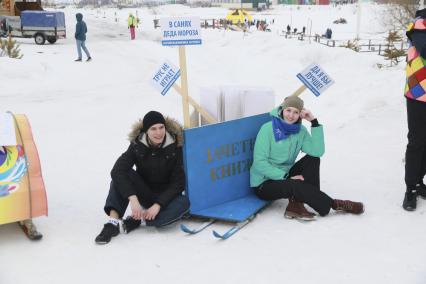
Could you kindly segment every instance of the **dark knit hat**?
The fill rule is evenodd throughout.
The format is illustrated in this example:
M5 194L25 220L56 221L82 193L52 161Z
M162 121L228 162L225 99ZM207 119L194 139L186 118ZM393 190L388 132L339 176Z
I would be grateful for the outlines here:
M159 123L164 124L165 124L165 120L162 114L156 111L150 111L144 116L143 121L143 131L146 132L151 126Z
M417 17L426 18L426 7L425 9L417 10L415 14L416 19Z
M281 105L282 109L284 109L288 107L293 107L299 110L300 111L302 111L304 104L303 100L301 99L297 96L288 96L290 97L286 97Z

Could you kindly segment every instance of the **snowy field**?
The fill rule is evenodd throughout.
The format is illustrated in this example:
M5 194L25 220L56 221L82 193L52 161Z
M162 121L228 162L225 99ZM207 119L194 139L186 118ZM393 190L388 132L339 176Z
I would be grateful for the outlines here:
M322 160L321 173L321 188L333 197L363 201L366 207L365 215L357 216L334 213L307 224L282 218L288 201L278 201L259 214L255 220L227 241L219 241L212 236L210 228L195 236L187 236L178 229L179 223L166 229L142 228L127 235L121 234L105 246L95 245L94 239L107 219L102 210L110 181L109 174L114 162L128 146L127 135L132 123L154 108L183 122L180 98L172 89L164 98L148 82L155 71L166 58L178 66L178 48L160 46L160 30L153 28L153 19L163 16L198 15L202 18L223 17L227 11L219 8L191 9L187 7L170 5L151 10L139 8L138 13L142 20L134 41L130 41L126 21L129 10L65 10L68 38L51 45L37 46L32 39L18 39L24 57L20 60L0 58L0 110L26 114L30 120L40 156L49 202L49 216L34 219L44 238L39 242L28 241L16 224L0 225L0 284L101 283L310 283L426 283L425 257L421 252L426 250L426 201L420 200L416 212L405 212L401 206L405 189L403 178L407 127L404 96L404 63L392 68L378 68L377 64L388 64L375 53L358 53L342 48L331 48L312 42L284 38L278 34L290 22L300 30L311 19L314 33L322 34L329 26L337 39L354 39L356 31L356 7L280 7L255 15L256 19L275 19L270 33L253 31L245 36L239 32L207 29L202 31L203 45L187 47L189 93L196 101L200 99L199 87L235 84L239 85L271 87L275 92L277 105L301 85L295 75L313 62L320 64L337 82L318 99L307 91L301 97L325 127L326 153ZM77 57L74 38L75 12L82 12L89 29L87 45L94 59L91 63L73 61ZM383 39L383 30L380 23L381 7L367 4L363 7L361 38ZM333 25L332 21L342 16L348 20L348 25ZM227 229L229 225L221 223L212 227L220 231ZM114 11L120 20L114 22Z

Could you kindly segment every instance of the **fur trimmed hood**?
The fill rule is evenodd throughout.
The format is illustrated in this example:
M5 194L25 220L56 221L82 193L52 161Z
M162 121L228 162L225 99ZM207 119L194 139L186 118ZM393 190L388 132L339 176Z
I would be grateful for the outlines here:
M174 119L169 117L165 117L165 121L166 135L167 137L167 133L171 135L176 141L177 146L182 147L183 145L183 128L181 124ZM131 132L129 133L128 138L131 141L129 142L133 142L140 137L139 140L143 139L143 135L140 138L141 134L142 134L146 134L142 131L143 127L143 121L144 120L140 119L138 121L133 124L131 128Z

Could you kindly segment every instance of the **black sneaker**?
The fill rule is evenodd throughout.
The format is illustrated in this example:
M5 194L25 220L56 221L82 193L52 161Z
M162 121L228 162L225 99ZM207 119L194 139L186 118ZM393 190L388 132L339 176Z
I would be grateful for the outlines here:
M137 220L133 218L130 216L128 216L123 222L122 229L123 227L123 232L127 234L129 233L140 226L141 224L141 220Z
M423 183L421 183L416 186L417 197L418 196L419 196L423 199L426 199L426 185Z
M417 195L415 191L409 190L407 191L406 191L403 203L403 208L408 211L414 211L416 208L417 202L416 197L417 199Z
M87 62L91 61L93 59L90 57L88 57L86 61Z
M73 61L77 62L81 62L82 60L83 59L79 58Z
M118 225L114 225L111 223L106 223L100 234L96 237L95 242L98 244L106 244L110 242L111 238L117 236L119 233L119 227Z

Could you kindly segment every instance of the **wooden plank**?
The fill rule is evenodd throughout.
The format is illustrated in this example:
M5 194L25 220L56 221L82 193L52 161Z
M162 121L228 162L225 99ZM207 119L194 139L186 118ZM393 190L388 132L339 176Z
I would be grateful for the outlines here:
M181 86L182 104L183 110L184 124L184 128L190 128L190 117L189 113L188 94L187 72L186 61L185 46L179 46L179 60L180 64L181 80Z
M304 85L300 86L291 96L298 96L302 94L306 89L307 87Z
M210 124L217 123L217 120L206 111L190 96L188 96L188 102L207 120ZM173 87L181 96L182 94L182 92L180 87L175 83L174 85L173 83Z

